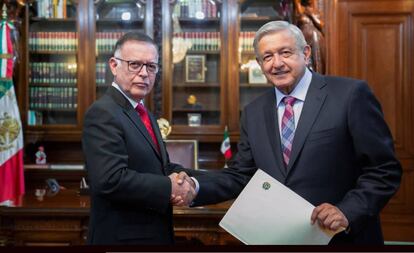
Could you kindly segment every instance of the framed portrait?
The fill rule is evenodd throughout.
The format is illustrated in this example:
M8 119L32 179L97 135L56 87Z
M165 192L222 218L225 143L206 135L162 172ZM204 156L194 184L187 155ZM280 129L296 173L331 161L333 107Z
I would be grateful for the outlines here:
M266 84L267 82L267 80L261 69L259 65L254 65L249 67L249 72L248 79L250 84Z
M187 57L186 55L185 68L185 72L186 82L205 82L205 55L188 55Z

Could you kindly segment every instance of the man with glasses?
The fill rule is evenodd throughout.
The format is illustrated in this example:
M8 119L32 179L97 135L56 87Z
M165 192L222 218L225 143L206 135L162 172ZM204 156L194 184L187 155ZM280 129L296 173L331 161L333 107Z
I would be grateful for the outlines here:
M158 69L158 49L153 40L146 35L138 33L127 33L117 41L113 55L108 62L115 79L104 96L98 100L90 107L85 116L82 143L85 157L91 196L91 205L88 244L173 244L172 205L189 205L195 194L195 188L186 181L179 179L177 173L181 173L181 177L186 177L185 172L189 173L195 170L187 170L176 164L170 163L159 129L153 116L148 112L143 103L144 98L149 94L153 87Z
M316 206L308 220L332 231L342 228L346 231L337 234L330 243L353 244L383 244L379 214L381 210L398 189L401 178L401 166L395 156L392 137L384 119L379 103L365 81L339 77L325 76L310 71L307 67L310 58L311 50L299 28L284 21L273 21L262 26L256 34L254 44L256 58L266 78L274 87L245 107L242 116L238 152L230 163L228 168L214 174L195 177L199 184L198 195L194 201L194 205L209 204L237 197L240 192L259 167L264 171ZM280 208L284 208L282 202Z

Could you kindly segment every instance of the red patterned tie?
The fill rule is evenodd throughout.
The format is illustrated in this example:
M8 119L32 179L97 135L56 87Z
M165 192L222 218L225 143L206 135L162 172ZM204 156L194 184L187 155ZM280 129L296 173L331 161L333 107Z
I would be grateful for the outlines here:
M154 144L156 145L158 153L160 150L159 145L155 135L152 127L151 124L148 113L145 107L140 103L139 102L136 108L135 108L138 113L139 113L140 117L152 139Z
M283 97L283 101L285 105L285 110L282 119L281 129L282 133L282 140L281 140L283 156L285 166L287 166L289 163L293 140L295 129L294 116L293 105L296 99L295 98L290 96Z

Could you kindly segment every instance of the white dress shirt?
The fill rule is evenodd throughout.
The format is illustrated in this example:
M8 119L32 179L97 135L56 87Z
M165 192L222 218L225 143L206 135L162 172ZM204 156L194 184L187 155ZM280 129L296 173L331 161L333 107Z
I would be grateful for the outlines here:
M284 97L289 96L296 98L296 100L293 106L294 114L294 118L295 130L300 118L307 92L311 82L312 74L307 67L303 76L299 82L291 93L287 95L279 91L275 86L276 102L278 114L278 118L280 138L282 139L281 127L283 114L285 109L285 105L282 100Z

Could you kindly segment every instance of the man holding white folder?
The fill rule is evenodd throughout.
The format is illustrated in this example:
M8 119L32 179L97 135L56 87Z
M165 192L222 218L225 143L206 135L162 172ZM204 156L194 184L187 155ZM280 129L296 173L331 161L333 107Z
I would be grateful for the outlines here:
M383 244L379 215L381 210L398 189L401 178L401 166L394 154L393 139L384 119L379 103L365 81L331 76L323 76L311 71L307 68L311 52L300 30L295 26L283 21L275 21L265 24L256 34L254 45L257 60L268 81L275 87L245 107L242 116L238 152L230 163L228 168L216 173L198 177L199 189L194 205L210 204L236 198L259 168L315 206L308 223L318 223L321 228L335 231L342 228L346 230L332 237L331 244ZM285 208L281 202L279 208Z

